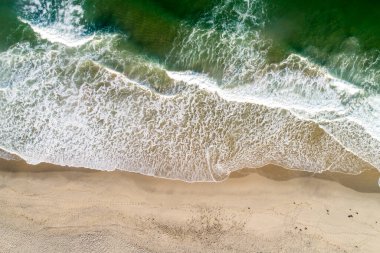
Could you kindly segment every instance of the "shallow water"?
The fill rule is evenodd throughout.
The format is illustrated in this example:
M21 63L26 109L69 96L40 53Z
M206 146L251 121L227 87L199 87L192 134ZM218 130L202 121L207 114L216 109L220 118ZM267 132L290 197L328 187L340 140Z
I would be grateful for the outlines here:
M171 0L119 1L76 0L64 1L40 0L20 0L0 2L0 20L7 25L0 29L0 138L1 156L10 160L9 152L33 164L42 162L104 170L121 169L145 174L191 181L212 181L224 179L232 172L244 168L256 168L270 163L288 168L316 172L328 171L356 174L371 168L380 169L380 27L376 18L380 15L378 4L362 1L313 1L306 3L299 1L256 0L218 1L176 1L176 6Z

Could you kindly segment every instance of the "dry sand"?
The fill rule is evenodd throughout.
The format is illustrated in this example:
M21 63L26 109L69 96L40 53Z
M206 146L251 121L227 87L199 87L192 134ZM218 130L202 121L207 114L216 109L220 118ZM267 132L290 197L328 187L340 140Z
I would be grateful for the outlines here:
M11 162L1 161L0 166L0 252L193 252L380 252L380 194L376 182L379 175L372 171L356 177L333 174L317 175L287 171L273 166L257 170L247 170L234 173L231 178L221 183L201 183L189 184L177 181L159 179L125 172L103 172L80 169L70 169L48 165L28 166L21 162Z

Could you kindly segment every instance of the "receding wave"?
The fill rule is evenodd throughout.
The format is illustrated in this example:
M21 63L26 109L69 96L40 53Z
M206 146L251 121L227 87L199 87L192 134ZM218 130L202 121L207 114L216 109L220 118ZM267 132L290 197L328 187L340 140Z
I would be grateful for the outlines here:
M320 172L327 170L355 174L371 168L380 169L380 96L377 90L379 77L378 58L376 51L334 54L325 65L318 64L311 59L296 52L281 53L273 57L276 44L263 33L267 20L265 1L223 1L195 21L180 21L171 48L162 59L143 53L133 40L133 35L114 32L90 31L86 28L82 6L83 1L66 1L52 7L49 0L25 1L18 17L31 27L39 39L37 43L20 41L0 54L0 145L2 158L10 159L10 154L16 154L31 164L43 162L104 170L121 169L145 174L191 181L212 181L224 179L232 172L244 168L258 168L270 163L292 169Z

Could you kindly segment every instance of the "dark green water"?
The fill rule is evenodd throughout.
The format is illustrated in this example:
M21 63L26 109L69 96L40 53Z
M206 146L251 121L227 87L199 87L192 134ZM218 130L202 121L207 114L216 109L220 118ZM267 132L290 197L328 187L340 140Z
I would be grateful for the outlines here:
M296 52L308 58L321 65L330 67L331 72L358 85L362 85L361 80L357 80L346 73L340 73L339 68L334 62L333 56L343 53L369 57L378 57L380 46L380 25L378 21L380 14L380 2L368 0L361 1L357 0L306 1L296 0L281 1L277 0L257 1L252 1L252 9L259 5L266 12L261 18L264 24L258 27L253 24L246 25L245 29L260 29L273 44L269 56L269 60L276 62L283 60L289 53ZM172 49L178 36L179 30L184 29L184 23L190 27L198 23L202 19L212 16L212 11L215 6L220 5L223 1L198 0L194 1L148 0L112 0L108 1L96 0L71 1L81 3L84 10L84 14L81 23L86 26L87 31L107 30L127 34L129 38L129 42L134 44L144 52L165 62L167 56ZM21 15L19 10L26 1L1 0L0 7L2 28L0 32L0 48L3 50L21 41L34 41L35 35L16 18ZM219 28L223 29L226 22L235 22L239 20L235 11L241 11L237 6L242 5L244 9L247 1L224 1L232 3L230 10L226 10L217 22L223 23ZM59 10L59 1L51 1L56 5L55 12ZM35 20L39 19L39 12L30 16ZM52 23L57 16L53 14L50 18ZM368 88L377 90L380 88L372 86ZM50 1L40 1L46 4ZM202 22L205 27L207 22Z
M274 43L268 56L270 61L279 62L291 52L296 52L323 66L329 67L331 72L360 86L366 86L366 88L378 91L380 86L374 84L362 84L363 80L339 69L339 65L334 58L339 54L344 53L366 58L379 57L380 41L380 26L378 21L380 14L380 3L373 1L360 1L356 0L346 1L339 0L325 1L308 1L294 0L284 1L273 0L269 1L253 1L252 10L257 5L265 9L266 14L261 17L264 24L258 27L254 24L247 24L244 29L262 30L266 37ZM120 31L129 35L132 41L146 52L164 61L172 49L180 27L185 23L191 26L198 23L200 19L206 19L211 15L213 7L217 5L222 1L154 1L150 0L138 1L106 1L88 0L85 4L87 22L91 29L108 29ZM239 20L234 9L240 3L232 1L231 9L225 11L217 22L221 23L219 29L224 29L225 23ZM378 62L375 67L377 71L380 66ZM203 66L196 70L209 68ZM240 9L245 8L244 1ZM207 22L202 23L207 27Z
M353 55L373 55L379 58L380 40L380 26L378 21L380 16L380 2L376 1L366 0L362 1L358 0L345 1L341 0L325 1L303 1L299 0L283 1L277 1L275 0L270 3L271 7L269 18L268 32L270 37L275 41L288 50L293 50L312 59L319 64L330 67L332 72L338 74L340 70L336 70L339 66L334 65L331 58L342 52ZM349 74L342 74L342 77L361 85L361 80L351 79ZM370 87L378 91L379 87ZM375 68L379 68L379 63Z
M356 173L371 167L380 168L380 2L365 0L332 0L328 1L274 0L175 0L0 0L0 107L0 148L19 155L32 163L47 162L100 169L124 169L149 174L192 181L203 180L217 180L226 176L229 172L245 167L256 167L272 163L295 169L314 171L329 170Z

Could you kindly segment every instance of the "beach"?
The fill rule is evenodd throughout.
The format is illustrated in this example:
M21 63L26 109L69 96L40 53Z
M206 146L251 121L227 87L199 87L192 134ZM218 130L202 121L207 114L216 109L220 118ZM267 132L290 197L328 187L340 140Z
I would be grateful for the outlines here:
M331 0L327 1L271 0L0 0L0 252L129 252L148 253L321 252L380 252L380 0Z
M232 174L227 180L217 183L188 183L117 171L109 172L62 167L46 164L31 166L21 161L0 161L0 252L378 252L380 248L379 240L380 230L380 195L375 172L366 172L358 176L331 174L314 174L288 171L272 165L256 170L243 170Z

